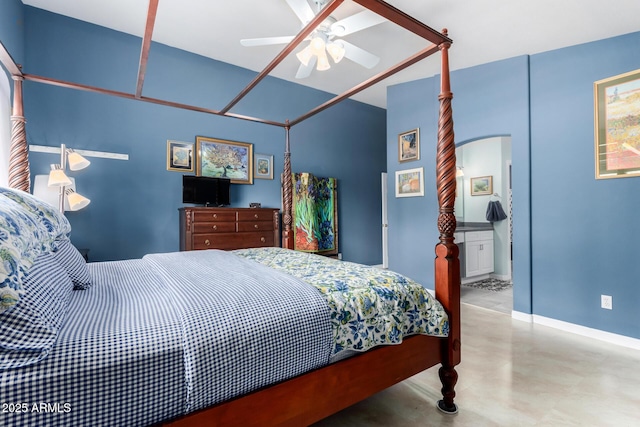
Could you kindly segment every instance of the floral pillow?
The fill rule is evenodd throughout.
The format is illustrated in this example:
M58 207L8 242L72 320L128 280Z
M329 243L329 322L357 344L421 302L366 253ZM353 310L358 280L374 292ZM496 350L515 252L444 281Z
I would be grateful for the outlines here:
M47 203L26 192L19 190L2 187L0 187L0 194L1 194L17 203L37 218L51 235L55 239L67 238L71 230L71 226L66 217L55 208Z
M23 293L22 282L26 273L40 254L52 250L54 243L54 238L38 219L13 200L0 193L0 313L14 306L18 301Z

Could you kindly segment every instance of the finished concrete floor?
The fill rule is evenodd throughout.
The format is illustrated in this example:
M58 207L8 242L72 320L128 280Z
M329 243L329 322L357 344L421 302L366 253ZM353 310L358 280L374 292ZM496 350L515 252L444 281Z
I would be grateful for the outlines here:
M504 313L463 303L462 308L462 363L458 367L459 379L456 389L459 411L458 415L444 415L436 409L435 404L440 397L440 384L436 366L373 396L314 425L318 427L350 426L354 427L457 426L581 426L640 426L640 351L618 346L544 326L519 321Z

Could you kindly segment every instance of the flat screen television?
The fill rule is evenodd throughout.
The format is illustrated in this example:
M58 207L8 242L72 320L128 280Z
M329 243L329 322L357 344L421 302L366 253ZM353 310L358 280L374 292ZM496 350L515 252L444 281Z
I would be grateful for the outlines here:
M183 203L187 203L218 207L225 206L230 204L230 179L222 178L206 177L183 175Z

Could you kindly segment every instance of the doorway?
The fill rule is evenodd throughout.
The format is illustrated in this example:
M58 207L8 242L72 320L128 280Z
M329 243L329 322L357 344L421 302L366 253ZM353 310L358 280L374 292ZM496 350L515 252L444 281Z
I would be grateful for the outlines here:
M461 274L462 280L461 301L470 304L510 314L513 308L512 217L512 189L511 138L507 136L474 139L458 145L456 152L458 172L456 203L456 217L458 224L456 243L458 243L461 251ZM497 208L505 212L506 217L498 220L493 214ZM479 190L478 182L486 186ZM478 241L478 235L482 235L484 240Z

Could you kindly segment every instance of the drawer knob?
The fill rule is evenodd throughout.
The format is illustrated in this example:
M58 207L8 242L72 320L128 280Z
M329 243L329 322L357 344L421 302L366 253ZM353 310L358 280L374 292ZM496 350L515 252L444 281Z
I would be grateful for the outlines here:
M217 230L217 225L214 225L212 226L213 230Z
M211 243L210 243L209 239L206 239L205 242L204 242L206 246L210 246Z
M254 216L256 219L260 217L259 216L256 212L256 214L254 214Z
M254 224L254 228L257 229L259 228L258 224Z
M260 239L262 243L266 242L266 241L265 237L261 237Z
M213 218L217 218L217 214L215 212L213 215Z

